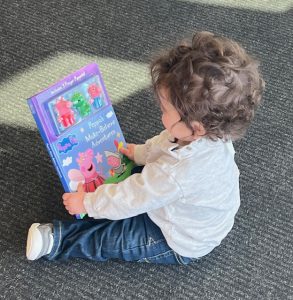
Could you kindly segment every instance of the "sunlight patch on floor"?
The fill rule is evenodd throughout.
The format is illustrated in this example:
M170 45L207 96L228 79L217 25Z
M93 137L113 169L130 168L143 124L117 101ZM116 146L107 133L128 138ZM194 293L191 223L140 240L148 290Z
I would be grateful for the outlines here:
M10 124L16 126L35 126L33 118L28 107L26 99L37 93L43 89L53 84L78 69L92 62L96 62L100 67L107 90L112 102L117 103L134 93L145 88L149 85L150 81L148 73L147 65L138 63L94 56L89 56L76 53L64 52L66 53L58 53L56 56L49 58L45 61L28 69L24 72L18 74L0 84L0 123Z
M196 3L200 3L208 5L228 7L242 9L256 10L260 11L269 12L274 12L276 13L285 12L289 10L293 7L293 1L291 0L277 0L279 1L271 0L245 0L247 1L239 0L180 0L178 1L185 2Z

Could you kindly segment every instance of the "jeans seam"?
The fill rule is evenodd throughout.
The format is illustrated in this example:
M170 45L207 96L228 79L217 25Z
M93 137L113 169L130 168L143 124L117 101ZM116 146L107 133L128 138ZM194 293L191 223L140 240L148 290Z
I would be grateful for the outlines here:
M156 255L142 258L137 261L144 261L148 262L149 259L155 259L160 256L162 256L167 257L168 255L167 256L164 254L169 253L175 253L174 250L170 249L171 250L168 250L162 253L160 253Z
M146 246L150 246L155 245L159 243L167 241L163 238L158 240L156 240L151 237L149 237L147 243L143 245Z
M153 242L150 242L150 239L148 239L147 242L140 245L136 245L136 246L125 249L124 250L126 251L133 250L137 248L140 248L146 246L148 247L153 246L162 242L163 242L167 241L165 239L153 240ZM117 251L120 251L120 249L117 249ZM114 251L115 251L115 249L111 250Z

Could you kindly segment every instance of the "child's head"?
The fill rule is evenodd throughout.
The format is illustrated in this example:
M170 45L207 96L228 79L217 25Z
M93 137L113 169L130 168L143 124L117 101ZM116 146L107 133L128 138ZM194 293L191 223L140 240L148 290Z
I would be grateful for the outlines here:
M178 120L171 127L179 122L188 129L190 134L196 136L197 131L212 139L220 138L236 140L242 137L254 117L255 111L261 100L264 87L264 82L258 70L258 64L253 58L249 56L241 46L228 38L220 37L208 32L200 32L194 35L191 45L185 42L170 50L153 61L151 65L151 72L154 90L158 96L161 106L165 104L167 99L178 114Z

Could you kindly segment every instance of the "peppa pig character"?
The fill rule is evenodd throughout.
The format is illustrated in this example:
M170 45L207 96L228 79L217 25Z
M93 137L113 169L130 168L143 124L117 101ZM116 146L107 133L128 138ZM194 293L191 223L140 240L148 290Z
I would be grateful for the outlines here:
M91 108L90 105L82 94L77 92L78 93L74 93L71 99L74 108L77 109L77 110L82 117L86 116L91 112Z
M82 181L84 182L83 187L85 192L94 192L98 186L102 185L103 184L105 180L96 170L96 168L93 162L94 154L92 149L89 149L84 152L80 153L79 152L79 157L75 160L77 161L80 168L80 170L75 169L71 169L68 174L68 177L72 180L71 184L71 188L74 189L73 186L76 186L77 181Z
M75 123L74 112L71 108L72 106L72 102L70 101L65 100L62 96L61 98L57 100L55 104L55 108L57 112L58 116L58 122L65 128L70 126L74 124Z
M88 88L88 92L90 96L93 101L94 107L98 109L99 108L103 106L104 104L102 97L102 91L100 87L97 84L93 83L91 84L90 84Z

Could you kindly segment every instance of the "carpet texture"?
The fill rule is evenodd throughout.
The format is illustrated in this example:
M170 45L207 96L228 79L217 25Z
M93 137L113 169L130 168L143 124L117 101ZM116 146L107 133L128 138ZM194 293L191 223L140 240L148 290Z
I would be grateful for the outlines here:
M287 6L281 10L277 1L245 1L245 6L239 1L219 1L219 5L209 1L98 1L61 1L14 0L0 2L0 171L0 299L226 299L293 299L293 253L292 249L293 215L293 153L292 144L293 133L292 73L293 16L289 1L285 1ZM245 138L235 143L236 160L240 170L241 206L236 218L234 228L220 246L198 262L185 267L177 266L162 266L112 261L101 263L75 259L65 263L52 263L41 259L35 262L28 262L25 257L26 231L32 222L45 222L55 219L70 219L61 202L62 187L41 139L26 103L26 98L89 62L95 61L100 64L123 131L128 142L139 143L159 132L162 128L158 106L154 105L152 92L149 86L148 64L153 55L184 37L190 37L195 30L206 30L235 39L260 60L266 86L263 104L257 112L256 117Z

